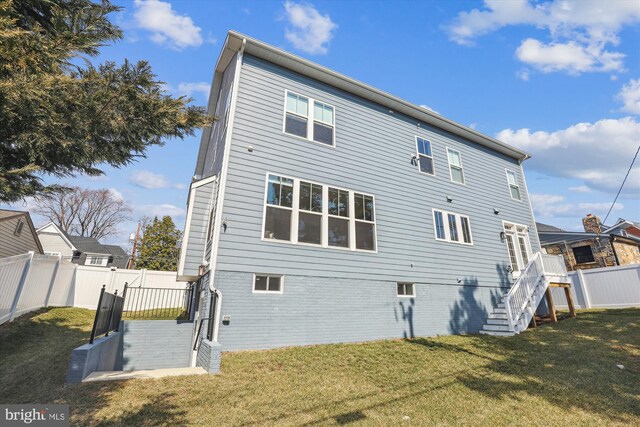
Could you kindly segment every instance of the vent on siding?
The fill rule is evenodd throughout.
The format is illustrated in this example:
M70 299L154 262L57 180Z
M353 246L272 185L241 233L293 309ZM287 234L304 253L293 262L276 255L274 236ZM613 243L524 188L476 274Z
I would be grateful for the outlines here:
M23 230L24 226L24 222L21 218L17 224L13 235L20 236Z

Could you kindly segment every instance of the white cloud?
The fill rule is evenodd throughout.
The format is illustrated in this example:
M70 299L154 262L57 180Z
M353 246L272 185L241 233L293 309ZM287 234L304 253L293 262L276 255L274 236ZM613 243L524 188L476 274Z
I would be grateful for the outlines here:
M185 95L189 97L193 96L195 93L199 93L206 98L209 96L210 90L210 84L205 82L180 82L176 90L173 90L169 85L169 90L173 91L180 95Z
M560 195L548 194L531 194L530 196L535 215L546 218L569 217L575 217L576 213L583 216L589 213L592 213L600 216L605 215L611 206L611 203L603 202L586 202L574 204L565 202L565 197ZM619 211L624 209L624 205L620 203L616 203L613 207L612 211Z
M155 216L160 217L168 215L174 217L181 217L185 215L185 209L176 206L171 204L149 204L147 205L139 205L134 207L135 210L147 216L153 217Z
M627 113L636 114L640 114L640 79L632 79L626 84L622 87L621 91L617 94L617 99L620 100L623 106L620 110Z
M116 189L114 188L109 188L109 191L113 198L117 200L124 200L124 197L122 193Z
M520 79L524 81L528 81L530 77L530 74L529 69L525 68L521 69L516 73L516 76Z
M578 74L583 72L602 71L613 71L622 69L624 55L620 53L614 53L606 51L599 47L584 46L572 41L565 43L555 43L545 44L535 39L530 38L523 41L516 51L516 55L519 60L532 66L546 73L561 71L565 71L571 74ZM525 79L528 80L528 72Z
M165 176L148 171L143 170L139 170L132 173L130 177L130 182L137 186L148 189L155 189L172 188L183 189L186 187L182 184L175 184L170 182Z
M562 130L552 132L540 131L533 132L526 128L517 130L505 129L497 134L496 138L531 153L533 158L527 162L528 166L551 176L581 180L589 188L611 193L617 191L627 170L638 145L640 134L640 124L631 117L618 119L604 119L593 123L579 123ZM636 164L632 170L625 186L625 192L636 196L640 195L640 164Z
M437 114L441 114L439 112L429 106L424 104L420 104L419 106L433 112Z
M569 189L570 191L584 193L588 193L592 191L588 186L584 185L581 185L579 186L570 187Z
M605 49L607 45L617 45L619 41L618 34L623 27L640 21L640 8L635 1L584 0L557 0L535 3L528 0L485 0L483 9L474 9L468 12L461 12L447 28L451 40L464 45L472 45L477 37L496 31L503 27L521 25L533 26L547 31L552 42L546 43L531 38L523 41L516 53L520 60L544 72L565 71L575 75L584 72L624 71L622 59L624 55L619 52L612 52Z
M167 46L174 49L182 49L188 47L195 47L199 46L203 43L203 39L201 35L201 28L195 25L192 19L188 16L179 14L173 10L170 3L157 0L135 0L134 4L136 8L134 15L138 25L142 28L151 32L151 39L156 43Z
M285 30L285 37L298 49L311 54L326 54L328 50L328 44L333 37L333 32L338 26L333 22L328 14L322 16L312 4L296 3L287 0L284 5L287 20L290 27Z

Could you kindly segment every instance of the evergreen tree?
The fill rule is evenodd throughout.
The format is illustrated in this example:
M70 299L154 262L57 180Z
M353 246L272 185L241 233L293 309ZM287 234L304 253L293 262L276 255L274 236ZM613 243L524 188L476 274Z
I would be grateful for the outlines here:
M103 163L117 168L128 165L138 157L143 157L150 146L163 144L164 138L191 136L196 129L212 122L202 107L190 106L191 98L182 97L174 98L166 93L146 61L132 63L126 60L121 64L109 62L95 66L89 60L99 54L99 48L122 38L122 31L109 20L109 15L122 9L106 0L0 0L0 202L12 202L28 196L41 195L61 188L46 185L42 181L42 176L71 177L76 174L99 175L104 173L97 167Z
M164 216L161 221L156 217L144 227L143 234L140 245L139 254L135 264L137 269L146 269L166 271L177 271L177 266L180 250L179 245L182 234L175 226L174 222L170 216Z

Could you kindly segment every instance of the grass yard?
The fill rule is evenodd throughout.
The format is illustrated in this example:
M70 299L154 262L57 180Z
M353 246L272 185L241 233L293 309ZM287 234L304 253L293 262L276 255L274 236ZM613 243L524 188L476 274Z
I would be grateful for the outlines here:
M315 424L384 425L640 425L640 309L580 311L578 317L508 338L471 335L296 348L268 351L224 354L221 375L85 384L64 387L63 383L71 350L89 338L93 312L72 308L56 308L20 318L12 324L0 326L0 403L70 403L73 424L86 425L311 425Z

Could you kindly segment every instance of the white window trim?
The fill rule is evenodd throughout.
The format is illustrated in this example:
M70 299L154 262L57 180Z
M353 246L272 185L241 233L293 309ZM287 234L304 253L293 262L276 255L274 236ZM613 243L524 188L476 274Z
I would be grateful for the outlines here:
M470 218L470 216L435 208L432 208L432 216L434 231L434 236L437 241L459 244L469 246L474 246L474 241ZM456 227L458 234L459 240L451 240L450 234L448 214L456 216ZM445 238L443 239L438 237L437 232L435 214L437 212L441 212L443 216L443 223ZM461 217L467 218L469 229L469 235L471 242L464 242L464 235Z
M433 144L431 140L417 135L415 137L416 153L418 164L418 169L419 173L429 176L436 176L435 160L434 155ZM431 159L432 161L433 172L432 174L425 172L421 171L419 160L421 155ZM429 142L431 150L431 156L428 156L419 152L418 143L418 138Z
M286 89L284 96L283 112L282 131L285 135L324 146L325 147L336 148L336 116L337 112L335 106L326 102ZM303 137L286 132L286 117L288 112L287 107L288 93L308 99L308 103L307 120L307 137ZM333 108L333 139L331 145L316 141L313 138L314 108L314 102L316 101L322 104ZM291 113L299 117L305 117L292 111ZM318 120L322 124L329 125L322 121Z
M319 248L368 253L371 254L378 254L377 229L377 214L375 196L361 191L351 190L328 184L319 183L312 180L297 178L273 172L267 172L265 176L263 207L262 226L260 231L261 241L274 243L298 245ZM291 221L290 240L269 239L264 237L264 230L266 218L266 211L268 206L280 207L267 204L267 193L269 181L269 175L274 175L293 180L293 202L291 208L283 207L283 209L292 209ZM323 190L323 199L321 235L321 245L298 241L299 201L299 190L301 181L317 185L322 186ZM328 191L329 187L343 191L349 192L349 217L344 217L330 216L349 220L349 247L332 246L328 244L328 220L329 216L328 209ZM356 220L362 222L373 223L374 227L374 236L375 250L356 249L354 196L355 192L372 198L374 206L373 216L375 221L371 222L364 220Z
M516 172L510 169L506 168L505 167L505 171L507 179L507 185L509 193L509 197L510 196L512 200L521 201L523 201L522 192L522 188L519 183L518 180L518 176ZM520 200L513 197L511 190L512 185L509 182L509 173L513 173L516 183L516 187L518 188L518 192L520 196Z
M530 261L532 257L532 251L530 238L529 227L523 224L520 224L504 220L502 222L503 231L507 234L513 234L515 238L514 244L516 252L516 260L523 263L521 251L520 252L518 237L525 237L525 248L527 255L527 257ZM516 266L512 266L507 247L507 258L512 268L512 274L516 277L520 276L520 271ZM511 226L515 229L513 232L507 231L507 226ZM505 247L507 244L505 239L505 241ZM526 231L519 231L523 229Z
M448 161L450 176L450 181L453 183L460 185L466 185L466 175L464 170L464 166L461 153L460 151L453 148L451 148L447 146L446 149L447 163ZM459 165L462 175L462 182L458 182L453 180L452 175L452 163L450 162L449 155L449 151L455 152L457 153L460 160L460 167Z
M108 254L90 253L86 253L86 256L84 265L89 266L107 266L109 259L110 255ZM92 263L92 260L96 258L100 258L102 259L101 263Z
M252 293L259 294L283 294L284 288L284 275L279 274L257 273L253 273L251 286L252 288ZM280 291L269 291L267 282L267 290L256 290L255 287L256 276L265 276L269 278L272 277L280 278Z
M415 298L416 296L416 284L413 282L397 282L395 283L396 291L396 296L399 298ZM410 284L412 288L412 294L399 294L398 291L398 285L401 285L399 284L403 284L405 285Z

